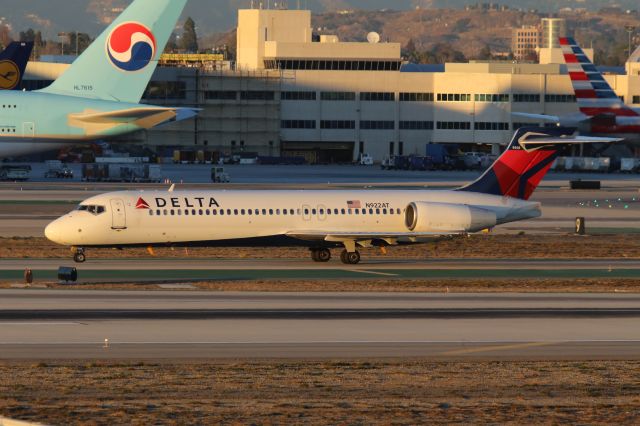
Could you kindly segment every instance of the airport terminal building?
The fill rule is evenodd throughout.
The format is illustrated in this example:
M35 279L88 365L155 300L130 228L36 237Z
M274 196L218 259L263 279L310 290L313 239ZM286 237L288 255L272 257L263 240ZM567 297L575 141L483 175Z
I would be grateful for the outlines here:
M217 62L192 66L159 67L146 93L144 102L161 105L190 106L203 109L197 119L133 135L130 139L152 146L164 153L179 149L211 150L226 153L252 152L269 156L303 156L311 163L353 162L362 153L372 155L377 162L390 155L425 154L427 143L454 143L465 151L490 150L496 152L509 141L514 130L524 125L542 124L512 116L512 111L559 116L576 112L577 108L570 80L556 52L541 52L542 64L507 63L449 63L439 67L404 64L400 44L379 42L373 33L369 38L370 42L342 43L337 36L315 37L311 25L311 12L299 10L270 10L251 9L239 11L237 60L235 64ZM629 62L626 75L606 75L607 80L628 105L640 106L640 62ZM41 87L56 78L67 66L40 62L29 64L26 84L29 89Z

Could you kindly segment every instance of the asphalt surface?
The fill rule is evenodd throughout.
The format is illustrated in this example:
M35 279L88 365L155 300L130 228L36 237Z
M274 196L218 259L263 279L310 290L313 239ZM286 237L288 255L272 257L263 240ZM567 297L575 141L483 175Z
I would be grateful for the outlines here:
M579 260L563 260L543 259L537 260L487 259L455 259L411 260L391 259L387 260L365 259L359 266L346 266L335 260L326 264L319 264L306 259L294 260L267 259L263 260L211 259L174 259L149 258L145 259L102 259L90 260L83 264L76 264L71 260L49 259L0 259L0 280L9 281L22 280L25 269L31 269L36 280L56 280L58 267L77 267L79 283L104 282L166 282L170 281L221 280L298 279L314 280L319 279L371 279L375 278L402 279L489 278L640 278L640 260L599 259Z
M520 294L498 295L463 294L309 294L162 292L9 290L0 292L0 360L31 359L123 359L190 360L206 358L314 358L426 357L436 359L640 359L640 296L625 294L593 295L556 294Z

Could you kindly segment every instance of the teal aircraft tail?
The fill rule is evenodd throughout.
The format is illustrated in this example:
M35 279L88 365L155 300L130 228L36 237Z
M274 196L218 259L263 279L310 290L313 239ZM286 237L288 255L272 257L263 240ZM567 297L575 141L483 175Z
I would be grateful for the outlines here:
M52 85L41 92L89 98L134 103L139 102L157 65L159 59L173 30L188 0L135 0Z

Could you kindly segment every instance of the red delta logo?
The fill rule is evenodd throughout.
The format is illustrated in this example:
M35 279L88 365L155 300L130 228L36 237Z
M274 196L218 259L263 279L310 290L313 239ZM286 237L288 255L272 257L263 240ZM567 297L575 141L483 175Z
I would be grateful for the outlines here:
M150 209L150 207L148 203L142 198L139 198L136 204L136 209Z

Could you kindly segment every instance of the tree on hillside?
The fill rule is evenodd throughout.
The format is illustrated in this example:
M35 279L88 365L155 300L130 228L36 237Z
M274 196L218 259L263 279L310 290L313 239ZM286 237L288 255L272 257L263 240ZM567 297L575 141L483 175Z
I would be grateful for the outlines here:
M195 22L190 16L186 21L183 27L183 32L181 40L180 46L185 52L190 53L198 53L198 42Z
M5 48L12 40L10 34L9 27L5 25L0 25L0 47Z
M486 43L479 52L477 56L478 61L479 60L491 60L493 57L490 46Z
M403 50L403 54L408 61L412 63L420 63L422 55L418 51L414 40L411 37L405 46Z
M25 31L21 31L19 34L19 41L24 42L34 42L36 37L36 32L31 28L29 28L29 29Z

